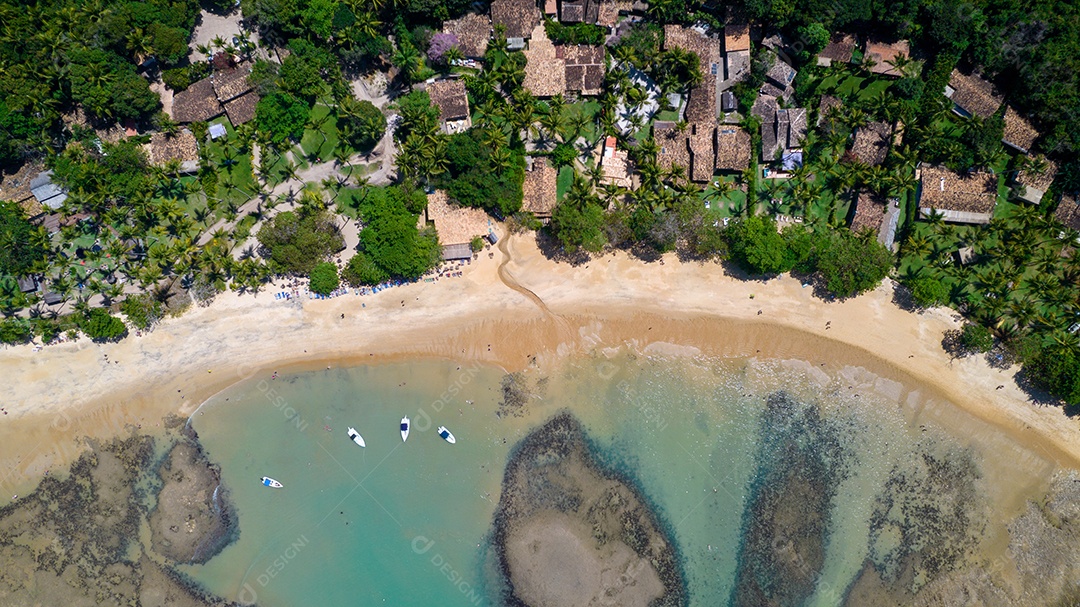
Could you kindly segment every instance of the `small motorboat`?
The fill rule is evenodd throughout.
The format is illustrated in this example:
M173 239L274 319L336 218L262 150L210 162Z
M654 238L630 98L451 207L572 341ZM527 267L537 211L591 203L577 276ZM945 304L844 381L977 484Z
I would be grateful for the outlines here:
M261 484L268 487L275 488L283 488L283 484L276 480L269 477L261 477Z
M348 435L351 440L355 443L361 447L367 447L363 438L354 428L350 427L348 430Z
M407 441L409 435L410 427L410 419L406 416L401 419L400 426L400 431L403 442Z
M454 444L456 443L456 439L452 433L444 426L440 426L438 429L438 435L449 443Z

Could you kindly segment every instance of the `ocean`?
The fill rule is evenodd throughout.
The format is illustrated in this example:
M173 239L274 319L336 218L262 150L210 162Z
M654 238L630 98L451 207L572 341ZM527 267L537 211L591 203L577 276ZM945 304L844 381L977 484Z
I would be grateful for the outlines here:
M208 590L227 599L260 606L499 605L502 583L489 537L505 464L516 442L557 412L569 410L584 424L599 462L634 483L653 508L677 547L692 606L744 604L750 588L806 578L807 583L770 589L806 606L838 605L869 558L887 570L932 547L898 504L927 490L929 480L897 473L927 466L925 462L963 462L949 486L962 487L973 508L985 513L1002 501L993 495L995 482L1023 474L1018 448L983 450L976 445L988 431L914 389L848 369L823 371L795 361L716 360L679 356L622 355L575 359L549 370L529 369L510 378L497 368L446 361L423 361L257 376L227 390L204 404L190 420L211 460L221 466L223 488L238 514L239 538L206 564L182 566L181 570ZM762 562L762 546L775 549L785 541L799 547L794 562ZM775 531L779 520L817 521L794 539ZM397 427L404 414L414 423L407 443L401 440ZM434 429L443 424L458 438L453 446L440 439ZM351 425L365 437L367 448L356 446L345 433ZM993 533L983 532L972 550L994 546ZM283 490L262 487L262 475L280 480ZM783 495L808 495L816 498L784 501Z

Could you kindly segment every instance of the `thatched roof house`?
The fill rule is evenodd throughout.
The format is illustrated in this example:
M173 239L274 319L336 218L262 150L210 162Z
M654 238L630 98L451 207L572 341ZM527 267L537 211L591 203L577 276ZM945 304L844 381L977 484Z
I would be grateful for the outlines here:
M491 21L488 16L474 13L467 13L460 18L444 22L442 31L456 36L459 42L459 48L465 57L476 59L483 57L486 52L491 35Z
M475 237L487 235L491 225L491 221L485 210L468 207L462 207L450 202L446 192L442 190L437 190L427 196L428 202L425 211L420 215L418 227L422 229L428 224L433 224L437 234L439 244L445 247L450 245L463 244L468 245Z
M752 147L750 134L740 127L729 125L723 125L717 129L716 140L715 167L717 171L740 172L748 168L751 160Z
M1014 110L1011 106L1007 106L1004 116L1004 128L1002 142L1020 152L1025 154L1029 153L1039 135L1038 131L1032 126L1030 122Z
M1076 230L1080 231L1080 202L1075 196L1065 195L1062 198L1057 208L1054 213L1055 218L1067 227Z
M507 38L530 38L536 26L541 21L541 16L535 0L495 0L491 3L490 12L493 25L504 25Z
M990 118L1000 107L1003 101L1002 95L997 92L992 83L975 74L969 75L963 74L958 70L954 69L951 75L949 84L946 90L946 96L950 98L954 104L954 112L964 117L978 116L984 119Z
M833 62L842 63L850 63L857 43L855 36L851 34L842 34L838 33L833 35L829 42L817 56L817 64L821 66L830 66Z
M259 94L253 90L227 102L224 106L225 111L231 123L235 126L248 122L255 118L256 107L260 99Z
M921 180L918 195L920 213L927 217L933 212L941 213L946 221L958 223L981 224L989 223L996 205L998 191L998 180L994 174L982 172L974 172L959 174L941 166L926 166L921 169Z
M176 122L185 123L209 120L222 114L224 110L215 92L213 82L209 77L192 84L186 89L175 94L173 98L172 111L172 117Z
M856 129L852 150L852 154L860 161L868 165L879 165L885 161L890 146L891 128L889 124L875 121Z
M870 69L872 73L890 77L899 77L903 75L894 65L899 57L910 58L910 43L906 40L902 40L892 43L888 43L872 40L867 40L865 56L874 62Z
M1058 166L1055 162L1044 159L1046 166L1044 170L1038 172L1026 170L1019 170L1014 177L1014 182L1019 186L1015 192L1017 198L1032 204L1039 204L1056 177Z
M198 168L198 143L193 133L185 128L171 135L159 132L152 134L150 142L146 146L147 157L151 164L160 166L174 160L181 162L181 173L194 173Z
M724 36L724 51L727 53L750 50L750 37L749 24L745 22L729 23L725 25Z
M531 169L525 172L523 187L523 203L522 210L531 213L543 221L549 220L557 203L556 196L558 170L549 164L546 158L540 157L533 160Z

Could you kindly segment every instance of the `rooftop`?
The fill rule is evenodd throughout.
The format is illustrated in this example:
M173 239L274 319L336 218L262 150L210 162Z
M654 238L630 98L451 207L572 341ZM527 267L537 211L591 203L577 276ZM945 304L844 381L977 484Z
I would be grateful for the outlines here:
M440 120L449 121L465 119L469 114L468 101L464 82L460 79L444 79L432 83L427 86L427 91L432 101L440 109Z
M843 105L843 102L837 97L830 95L822 95L818 110L818 122L819 124L825 120L833 118L832 112L838 112Z
M885 161L889 149L891 130L889 124L882 122L871 122L856 130L852 150L853 155L860 161L869 165L878 165Z
M766 78L774 83L781 88L785 88L791 84L797 74L796 70L786 63L778 58L776 58L766 74Z
M689 132L689 127L681 133L672 125L662 125L656 124L654 128L654 140L660 149L657 158L658 165L665 170L669 170L676 165L689 169L690 165L690 155L687 141Z
M1066 226L1074 230L1080 230L1080 204L1075 196L1065 195L1062 198L1057 208L1054 213L1056 219Z
M949 85L953 90L950 100L968 116L976 115L984 119L991 117L999 109L1004 99L994 88L992 83L975 74L969 75L964 74L954 68L951 75Z
M557 54L561 54L565 62L565 91L577 91L584 95L598 95L601 91L605 70L605 46L576 45L557 47Z
M975 172L959 174L940 166L924 166L921 170L921 181L919 207L925 211L931 208L946 214L946 218L955 221L974 223L988 221L997 202L997 177L991 173Z
M742 127L729 125L723 125L717 129L716 138L716 146L715 165L717 170L724 171L742 171L749 167L751 156L751 137Z
M490 10L491 20L494 25L505 25L506 38L528 38L533 32L536 25L540 22L541 16L535 0L494 0L491 4Z
M216 95L213 83L209 77L192 84L186 89L175 94L173 98L172 110L173 118L176 122L187 123L198 121L206 121L219 115L223 112L223 108Z
M871 71L876 74L899 77L901 73L893 64L899 57L910 58L910 43L906 40L902 40L892 43L888 43L872 40L868 40L866 44L866 51L865 56L874 61Z
M1028 153L1032 148L1035 141L1039 136L1039 132L1032 126L1030 122L1014 110L1011 106L1007 106L1004 116L1004 123L1003 142L1023 153Z
M716 106L716 88L717 76L722 70L721 62L720 41L709 37L695 29L670 24L664 26L665 36L665 48L678 48L695 53L699 60L699 66L703 79L703 83L690 91L685 112L685 119L690 122L699 122L714 121L717 115Z
M525 172L523 187L523 203L522 210L529 212L540 218L550 217L552 212L556 205L556 186L558 171L548 163L546 158L535 158L532 170Z
M170 136L164 133L158 132L152 134L150 142L147 146L147 153L150 163L156 165L162 165L172 160L177 160L183 163L187 162L198 161L198 144L194 135L188 129L183 129Z
M50 169L39 174L30 181L29 186L31 192L34 198L44 207L55 210L60 208L67 199L66 191L57 184L52 181L53 171Z
M851 61L856 44L856 39L854 35L850 34L838 34L832 36L831 40L818 55L819 65L829 65L833 62L844 63L848 63Z
M525 76L522 86L536 97L547 97L564 93L566 89L566 66L555 47L548 38L542 25L536 25L532 33L532 39L528 49L523 52L526 58Z
M615 138L610 136L606 138L601 161L603 172L602 183L616 185L626 188L632 187L628 154L625 150L618 150Z
M226 102L243 94L252 88L248 77L251 73L252 67L249 62L243 62L234 67L216 71L210 76L217 99L222 102Z
M856 232L866 230L878 231L882 226L886 217L887 203L886 198L867 190L861 190L855 202L855 211L849 228Z
M461 207L450 202L446 192L442 190L437 190L427 196L428 200L426 210L420 217L420 228L424 227L425 220L434 224L440 245L445 246L457 244L469 244L474 237L486 235L489 231L490 219L484 210L468 207Z
M224 107L227 115L231 123L235 126L245 123L253 119L255 116L256 107L260 98L254 90L227 102Z
M725 52L750 51L750 41L749 24L745 22L741 23L730 23L725 26L725 43L724 48Z
M1017 172L1015 181L1029 189L1039 190L1039 197L1049 189L1055 177L1058 170L1058 166L1055 162L1039 157L1041 161L1045 163L1045 169L1039 172L1022 170Z
M608 27L613 27L617 24L620 11L628 13L631 9L631 2L628 0L600 0L599 11L596 22L597 25Z
M462 54L467 57L478 58L483 56L486 52L491 34L491 21L488 16L474 13L467 13L458 19L445 21L443 25L443 32L453 34L457 36Z
M687 128L690 133L688 140L691 155L690 178L694 181L703 182L709 180L715 171L716 154L715 149L715 128L708 123L696 123Z

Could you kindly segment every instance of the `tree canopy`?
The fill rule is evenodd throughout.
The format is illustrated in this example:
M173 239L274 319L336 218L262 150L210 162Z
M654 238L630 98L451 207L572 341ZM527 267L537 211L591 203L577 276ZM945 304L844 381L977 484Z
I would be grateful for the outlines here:
M403 186L367 187L360 203L360 212L364 225L359 237L359 249L364 256L349 275L369 283L371 278L386 276L395 278L412 279L418 278L439 261L441 252L433 230L427 229L421 232L417 227L417 216L408 207L417 204L408 198L424 198L423 191L410 191ZM363 265L370 261L379 271L374 271Z
M342 249L345 244L332 216L327 211L318 211L303 213L285 211L278 214L260 228L257 237L263 248L267 251L271 268L278 273L309 274L317 264L325 260L333 253Z
M12 202L0 201L0 275L21 276L32 272L42 265L48 252L47 239L43 231L30 223L18 205Z

